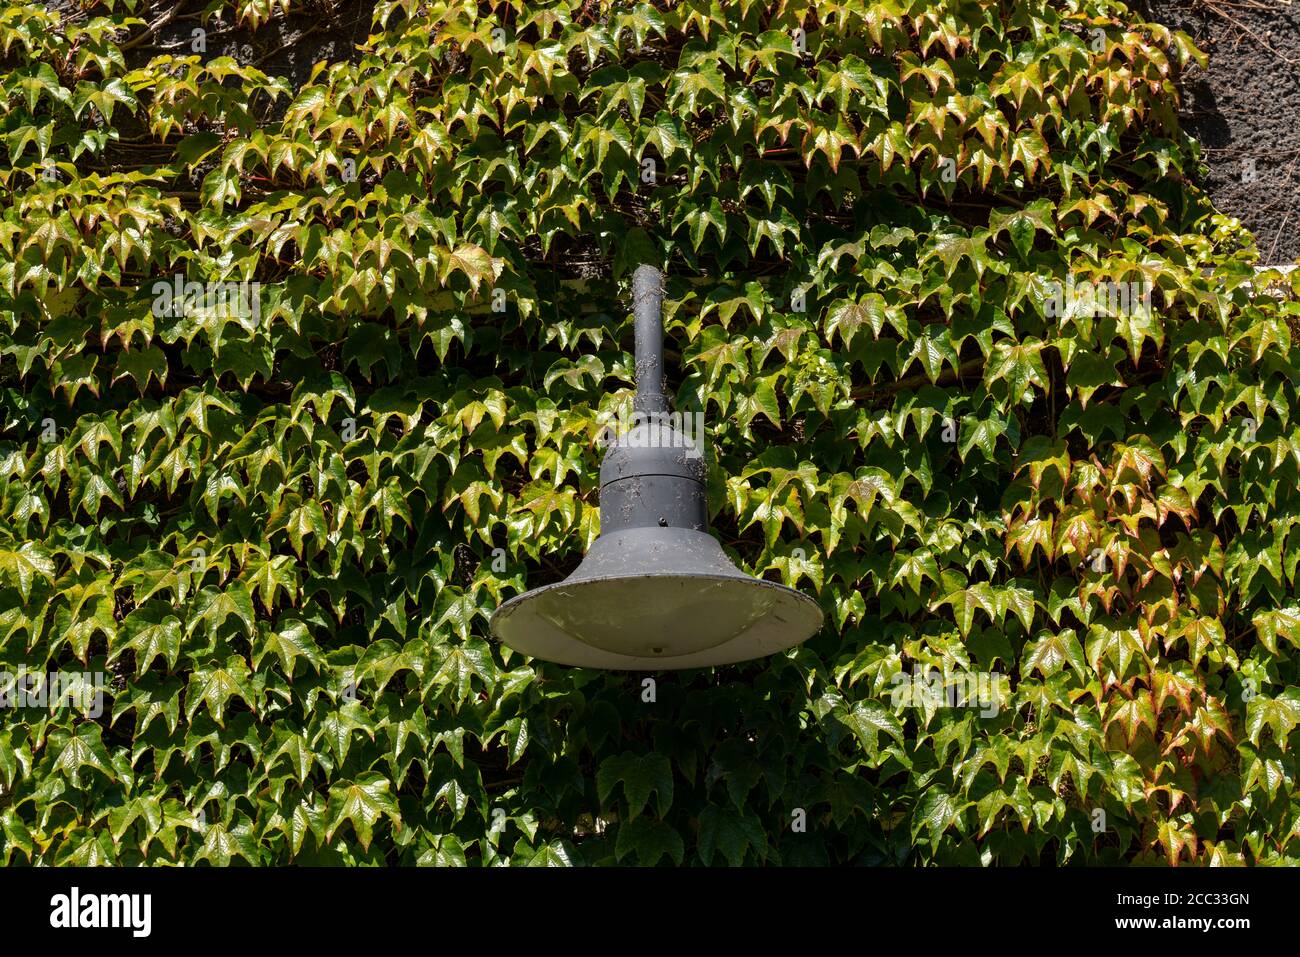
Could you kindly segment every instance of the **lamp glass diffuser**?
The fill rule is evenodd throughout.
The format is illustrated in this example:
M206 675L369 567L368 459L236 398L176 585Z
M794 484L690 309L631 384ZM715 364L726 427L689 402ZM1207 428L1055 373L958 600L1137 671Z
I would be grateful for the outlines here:
M503 604L491 618L491 631L504 644L530 656L569 665L615 670L668 670L711 666L763 657L803 642L819 630L824 619L819 604L792 588L753 578L736 567L707 529L703 450L674 427L662 390L661 276L656 269L642 265L633 278L636 319L637 426L611 443L601 469L601 532L581 564L566 580L527 592Z

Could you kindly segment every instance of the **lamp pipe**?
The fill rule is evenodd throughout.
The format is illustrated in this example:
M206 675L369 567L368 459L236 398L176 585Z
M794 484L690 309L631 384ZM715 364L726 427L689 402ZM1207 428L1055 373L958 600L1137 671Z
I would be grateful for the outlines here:
M633 411L650 415L668 412L667 400L664 391L663 339L664 335L662 312L663 293L662 276L659 269L644 263L636 269L633 275L633 290L635 325L635 376L636 388Z

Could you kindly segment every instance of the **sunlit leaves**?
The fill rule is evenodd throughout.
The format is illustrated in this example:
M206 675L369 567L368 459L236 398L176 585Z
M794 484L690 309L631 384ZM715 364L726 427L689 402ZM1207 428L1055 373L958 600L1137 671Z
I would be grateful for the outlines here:
M12 584L16 585L24 601L29 597L35 580L38 576L53 581L56 569L54 559L38 542L28 541L14 547L0 549L0 568Z
M1252 744L1259 745L1261 737L1266 728L1270 730L1274 741L1282 750L1287 750L1289 734L1300 721L1300 690L1292 688L1277 696L1258 695L1248 703L1246 731Z
M329 798L327 840L344 821L350 822L363 848L368 848L372 838L374 825L382 817L386 817L397 830L401 829L401 817L396 803L390 794L391 782L377 774L371 774L350 782L345 782L331 788Z
M107 776L111 779L116 777L108 752L102 741L102 729L94 723L81 724L74 734L67 736L59 748L53 764L53 770L67 775L74 787L81 787L85 769L90 768Z

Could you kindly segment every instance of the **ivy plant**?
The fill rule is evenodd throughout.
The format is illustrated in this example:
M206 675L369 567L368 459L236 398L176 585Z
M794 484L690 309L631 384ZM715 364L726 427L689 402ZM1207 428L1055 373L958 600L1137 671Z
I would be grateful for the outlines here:
M85 0L68 14L34 4L0 5L0 830L0 862L32 864L733 864L1300 863L1297 765L1300 519L1296 280L1261 270L1253 238L1206 200L1197 146L1178 127L1176 79L1200 50L1115 0L658 0L379 0L356 42L296 81L267 60L193 49L189 27L260 37L313 5L247 0L188 6L180 41L160 45L159 12L140 0ZM568 574L598 532L599 434L632 395L630 272L644 261L666 270L670 381L677 408L704 413L713 529L742 568L816 596L827 624L810 642L769 659L709 671L639 675L583 671L523 658L491 640L487 618L502 600ZM976 708L946 693L965 675L995 691ZM901 686L938 675L942 694L898 695Z

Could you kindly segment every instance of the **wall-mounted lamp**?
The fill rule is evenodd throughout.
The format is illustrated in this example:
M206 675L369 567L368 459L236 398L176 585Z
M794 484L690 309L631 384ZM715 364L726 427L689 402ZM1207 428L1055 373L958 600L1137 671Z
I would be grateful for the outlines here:
M663 389L662 277L657 269L643 264L633 275L635 323L636 426L610 444L600 472L601 532L577 569L562 582L537 588L503 603L491 617L490 630L502 643L529 656L568 665L615 670L671 670L719 665L766 656L804 642L820 629L824 615L816 602L792 588L754 578L739 570L708 531L703 450L672 426Z

